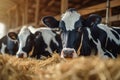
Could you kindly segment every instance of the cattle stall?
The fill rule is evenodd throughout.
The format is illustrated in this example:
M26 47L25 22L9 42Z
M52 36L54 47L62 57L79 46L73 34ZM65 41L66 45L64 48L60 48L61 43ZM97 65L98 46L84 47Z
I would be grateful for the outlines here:
M0 0L0 80L120 80L120 51L120 0L94 0L96 1L90 0ZM103 53L102 57L98 54ZM80 37L76 39L75 38L79 36ZM77 33L81 33L80 35ZM74 14L71 13L76 13ZM93 22L92 21L93 18Z

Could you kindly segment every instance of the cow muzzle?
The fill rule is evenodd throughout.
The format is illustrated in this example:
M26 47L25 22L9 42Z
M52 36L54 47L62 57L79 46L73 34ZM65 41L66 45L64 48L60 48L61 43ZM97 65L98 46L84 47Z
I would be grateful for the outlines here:
M18 54L18 58L23 58L24 54L23 53L19 53L21 54Z
M77 53L76 53L75 49L71 48L63 48L62 52L61 53L61 58L73 58L78 57Z
M15 56L18 58L24 58L28 56L24 53L20 53Z

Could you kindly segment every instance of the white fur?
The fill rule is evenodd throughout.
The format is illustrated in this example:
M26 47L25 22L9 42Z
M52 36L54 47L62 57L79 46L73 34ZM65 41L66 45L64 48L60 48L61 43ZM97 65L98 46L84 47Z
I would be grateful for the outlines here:
M33 33L34 33L39 30L33 27L34 26L29 26L28 29Z
M46 28L41 28L40 32L42 32L42 35L45 42L48 46L47 46L46 50L50 53L52 53L52 51L50 47L50 42L52 39L54 43L58 45L57 46L59 45L55 38L56 34L52 32L49 28L47 29L48 28L44 29Z
M93 39L92 38L91 32L89 28L87 28L88 34L89 39Z
M98 24L98 27L106 32L108 36L107 37L112 41L113 40L116 44L120 45L120 37L119 33L115 31L115 30L111 28L106 25L102 24ZM116 32L114 33L118 34L119 38L118 40L111 31Z
M44 29L51 30L51 28L45 27L35 28L32 26L28 26L28 28L31 32L32 33L34 34L36 31L41 31L39 30L43 29L46 30Z
M65 22L65 26L67 31L72 31L74 28L75 22L79 20L80 16L80 14L75 11L71 12L68 12L68 11L64 14L63 15L61 20L62 20Z

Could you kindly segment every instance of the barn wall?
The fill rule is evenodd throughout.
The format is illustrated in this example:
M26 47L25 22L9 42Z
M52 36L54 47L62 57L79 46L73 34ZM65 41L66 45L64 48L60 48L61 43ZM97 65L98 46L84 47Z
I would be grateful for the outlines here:
M101 0L104 2L99 2L96 4L89 4L91 3L89 2L90 0L86 0L84 3L84 4L80 3L80 1L76 0L73 1L69 0L60 0L56 1L54 0L48 1L48 3L45 2L47 1L35 0L24 0L24 1L18 4L17 4L11 8L7 11L7 21L5 22L9 28L13 29L19 27L23 25L33 25L37 27L42 26L44 25L40 21L43 16L50 15L55 16L59 21L60 17L60 14L65 12L64 11L68 8L73 7L77 8L79 13L83 16L86 17L91 14L95 13L101 15L103 17L102 22L105 23L106 15L106 2L105 0ZM115 26L117 26L115 25L120 26L120 16L119 18L120 10L120 1L118 0L110 0L110 6L111 4L110 8L111 6L110 10L111 12L110 20L110 24ZM44 7L48 7L46 8L44 10ZM86 3L87 4L86 6L84 5ZM95 2L90 2L93 3ZM43 5L46 4L48 5ZM57 9L56 7L57 5ZM56 13L55 11L56 9ZM84 8L81 8L82 7Z

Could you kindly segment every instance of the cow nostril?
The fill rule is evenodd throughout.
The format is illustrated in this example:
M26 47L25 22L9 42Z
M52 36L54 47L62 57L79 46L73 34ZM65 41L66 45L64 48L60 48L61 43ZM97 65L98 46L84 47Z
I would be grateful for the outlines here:
M78 57L78 56L74 48L63 48L61 52L61 58L74 58Z
M20 58L23 58L24 54L25 53L22 53L18 54L19 59Z

